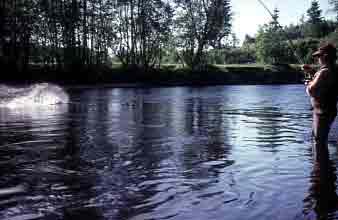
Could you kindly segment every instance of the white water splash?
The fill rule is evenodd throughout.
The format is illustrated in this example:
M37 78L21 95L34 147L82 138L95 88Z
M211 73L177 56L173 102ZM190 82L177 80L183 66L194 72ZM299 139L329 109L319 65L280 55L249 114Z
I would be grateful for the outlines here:
M42 106L60 104L64 104L69 102L69 98L66 92L59 86L47 83L42 83L38 84L35 84L31 86L22 88L9 87L4 85L0 86L0 107L14 108L27 107Z

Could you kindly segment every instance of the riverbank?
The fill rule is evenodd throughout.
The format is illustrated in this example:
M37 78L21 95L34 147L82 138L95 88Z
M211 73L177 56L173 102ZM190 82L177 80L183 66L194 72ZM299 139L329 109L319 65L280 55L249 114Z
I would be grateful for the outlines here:
M193 71L175 64L170 65L164 65L159 68L145 71L133 68L125 68L118 66L109 67L105 66L91 66L68 69L69 70L52 67L31 66L25 71L6 71L2 74L1 81L5 83L23 83L46 82L68 85L102 85L107 84L119 87L138 86L142 85L163 86L192 85L226 85L249 84L293 84L302 83L303 74L298 66L285 64L273 65L248 64L242 65L211 65L202 71Z

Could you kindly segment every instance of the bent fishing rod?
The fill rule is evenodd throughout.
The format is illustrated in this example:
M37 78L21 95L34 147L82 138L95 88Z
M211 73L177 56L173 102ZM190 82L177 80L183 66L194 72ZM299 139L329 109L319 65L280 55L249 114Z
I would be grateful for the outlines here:
M273 14L269 9L264 3L262 0L258 0L258 1L270 15L273 18L277 25L277 27L281 29L285 35L289 44L294 56L295 56L299 64L305 64L305 62L302 58L302 57L297 54L295 45L294 45L292 41L289 37L288 35L278 21L276 20L275 19ZM309 74L305 73L305 78L311 78L311 76Z

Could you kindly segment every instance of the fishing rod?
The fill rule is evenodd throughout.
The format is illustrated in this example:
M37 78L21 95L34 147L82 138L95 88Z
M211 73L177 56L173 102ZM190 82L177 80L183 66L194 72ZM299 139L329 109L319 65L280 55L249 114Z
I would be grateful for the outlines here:
M258 0L258 1L265 9L267 11L277 24L277 28L278 27L282 30L286 37L294 56L295 56L299 64L305 64L305 61L297 54L295 45L293 43L291 39L289 38L287 33L286 32L277 20L276 21L273 14L269 9L264 3L262 0ZM307 78L311 78L311 76L307 73L305 73L305 77Z

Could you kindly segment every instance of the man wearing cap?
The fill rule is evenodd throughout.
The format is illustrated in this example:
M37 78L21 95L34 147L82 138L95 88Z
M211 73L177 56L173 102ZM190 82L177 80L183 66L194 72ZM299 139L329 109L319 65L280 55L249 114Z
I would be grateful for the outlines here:
M306 93L310 96L313 109L313 134L315 142L316 152L318 155L321 152L325 153L328 151L327 144L328 135L330 130L331 125L335 118L337 114L337 107L336 107L338 95L338 76L336 65L336 61L337 57L336 52L336 48L331 44L325 44L312 54L316 59L317 57L320 67L316 73L309 65L302 65L303 71L314 76L312 79L305 82L306 86Z

